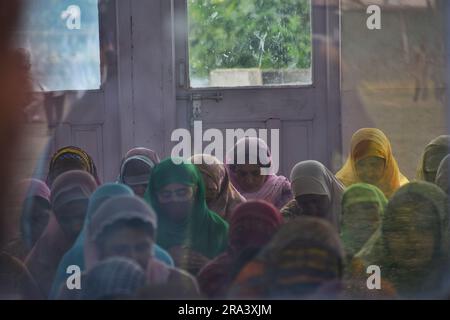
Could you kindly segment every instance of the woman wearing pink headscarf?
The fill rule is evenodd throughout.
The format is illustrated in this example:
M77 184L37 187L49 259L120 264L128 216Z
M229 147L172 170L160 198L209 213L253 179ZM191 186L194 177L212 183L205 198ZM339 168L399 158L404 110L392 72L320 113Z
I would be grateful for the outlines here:
M57 177L52 185L51 194L51 204L52 210L47 227L27 257L25 263L30 272L35 279L43 295L47 297L51 287L53 279L60 261L66 251L70 249L81 230L84 220L90 195L96 190L97 184L94 177L85 171L79 170L75 170L66 172Z
M18 185L14 187L15 195L21 210L20 227L20 238L19 236L10 241L2 250L15 257L21 260L25 259L29 252L43 233L48 223L50 215L50 190L44 181L36 179L24 179L18 183Z
M266 143L261 139L253 137L246 137L239 140L234 147L229 153L227 159L231 182L245 199L250 200L264 200L272 204L279 209L280 209L292 199L292 194L289 180L283 176L277 176L274 172L270 172L272 162L271 153ZM260 173L263 168L269 168L269 172L265 175ZM257 163L250 163L255 159Z
M197 277L201 291L207 298L225 298L234 278L246 264L252 260L257 254L271 239L283 222L282 214L274 206L264 201L256 200L251 200L238 206L233 213L230 220L229 238L227 251L208 263L199 273Z

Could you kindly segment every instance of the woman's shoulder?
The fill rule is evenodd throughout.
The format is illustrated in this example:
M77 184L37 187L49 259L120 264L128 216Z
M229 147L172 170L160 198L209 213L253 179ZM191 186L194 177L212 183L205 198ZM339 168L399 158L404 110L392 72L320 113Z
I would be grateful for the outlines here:
M224 272L224 273L229 271L228 268L231 264L231 260L228 253L223 253L210 261L200 270L197 276L197 279L200 279L209 278L209 275Z
M291 184L289 179L286 177L282 175L272 175L270 176L272 181L282 185L284 189L285 188L291 188Z

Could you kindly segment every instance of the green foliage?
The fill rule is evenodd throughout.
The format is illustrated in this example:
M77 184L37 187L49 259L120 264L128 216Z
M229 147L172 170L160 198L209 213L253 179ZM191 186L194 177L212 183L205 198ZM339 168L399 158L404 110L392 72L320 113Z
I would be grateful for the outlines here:
M189 47L191 76L198 77L207 77L210 71L219 68L250 68L273 69L296 68L309 68L311 64L311 41L310 0L188 0L189 10Z

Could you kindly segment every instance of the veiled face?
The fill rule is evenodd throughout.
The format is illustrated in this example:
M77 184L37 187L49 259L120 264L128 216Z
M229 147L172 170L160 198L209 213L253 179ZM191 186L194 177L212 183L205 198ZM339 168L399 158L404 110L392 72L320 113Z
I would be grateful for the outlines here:
M433 214L434 208L431 203L425 202L416 203L411 201L396 209L392 214L392 218L383 228L383 234L385 245L388 250L390 257L395 264L402 267L417 268L421 268L426 267L431 260L434 252L435 244L435 235L438 230L438 226ZM429 214L421 214L421 212L428 212Z
M383 176L385 168L385 159L378 157L368 157L357 161L356 166L356 172L361 181L367 183L375 185L380 181Z
M355 203L343 208L343 221L341 233L345 242L346 239L351 239L351 243L344 243L346 247L350 245L353 247L347 249L354 251L360 250L381 224L381 218L379 212L379 205L375 202L361 202L359 203Z
M170 203L175 202L182 202L187 201L193 199L194 195L194 187L182 184L172 183L174 184L169 184L162 188L158 193L158 199L160 204Z
M195 194L195 188L192 186L181 184L175 183L164 186L157 194L159 205L161 209L171 220L176 221L183 221L191 212L193 207Z
M296 197L296 201L302 213L306 215L321 218L327 217L329 214L330 201L327 195L307 194Z

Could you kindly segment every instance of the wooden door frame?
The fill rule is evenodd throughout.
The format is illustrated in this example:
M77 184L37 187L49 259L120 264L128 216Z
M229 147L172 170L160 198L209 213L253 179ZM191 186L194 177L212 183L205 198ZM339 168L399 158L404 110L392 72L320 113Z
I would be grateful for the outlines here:
M176 18L174 7L174 0L154 0L150 1L134 0L121 0L117 2L118 11L119 83L119 109L121 128L121 149L123 153L131 147L141 144L152 147L165 156L169 155L173 144L170 140L171 132L177 128L175 53L175 42L173 23ZM340 111L341 102L340 93L340 0L311 0L315 10L325 10L320 15L323 19L313 19L314 29L319 36L313 36L313 44L317 49L319 41L323 43L322 49L326 54L326 63L316 66L313 70L315 80L313 84L318 89L316 94L325 95L326 106L318 106L326 115L324 122L316 125L326 128L327 147L313 153L334 171L342 164L341 120ZM317 74L327 74L326 79L317 79ZM144 106L141 104L150 98L149 104ZM155 43L161 44L155 47ZM146 121L150 124L145 126Z

